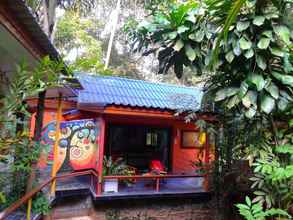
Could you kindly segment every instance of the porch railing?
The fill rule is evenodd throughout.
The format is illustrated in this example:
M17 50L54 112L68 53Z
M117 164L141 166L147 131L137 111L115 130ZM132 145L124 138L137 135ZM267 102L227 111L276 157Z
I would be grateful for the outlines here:
M197 174L183 175L185 174L179 175L170 174L166 174L164 175L141 175L119 176L104 176L103 179L105 180L109 179L107 180L113 179L111 180L117 179L118 181L123 180L154 180L155 182L155 188L156 192L159 192L160 190L160 181L164 179L190 178L196 178L200 177L207 178L208 174ZM207 191L207 186L204 186L204 190Z
M59 183L63 180L69 179L75 177L90 176L90 182L89 186L92 193L96 196L102 196L99 190L102 186L103 180L117 179L118 181L127 180L151 180L155 181L155 191L160 193L160 182L165 179L191 178L195 178L202 177L207 178L207 174L202 174L180 175L167 174L165 175L146 175L118 176L105 176L101 178L95 170L86 170L88 171L83 171L71 173L62 174L55 177L52 177L48 179L18 200L11 205L0 213L0 220L3 220L12 215L16 211L27 204L27 211L25 214L25 219L30 220L31 218L31 206L33 197L38 193L42 191L47 187L49 187L55 182ZM55 193L54 191L53 194L49 194L50 199L54 199ZM90 187L95 187L93 189ZM207 189L204 190L207 191Z

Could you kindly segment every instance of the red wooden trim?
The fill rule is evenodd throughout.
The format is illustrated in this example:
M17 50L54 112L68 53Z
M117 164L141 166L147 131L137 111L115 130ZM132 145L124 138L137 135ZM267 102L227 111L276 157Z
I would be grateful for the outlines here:
M66 100L62 100L63 110L67 110L76 109L76 102L74 101ZM57 108L57 99L53 100L54 99L47 99L46 97L45 104L45 108L48 109L52 109L56 110ZM26 101L29 107L29 111L33 112L36 111L37 103L37 98L29 98L31 99L27 99Z
M174 178L185 178L200 177L204 177L207 175L205 174L200 174L182 175L178 175L169 174L165 175L137 175L125 176L121 175L113 176L103 176L103 179L116 179L120 180L131 179L157 179Z
M102 191L102 184L103 166L104 152L105 138L105 134L106 124L104 119L102 118L100 118L100 139L99 152L98 163L97 172L99 177L98 180L96 192L97 195L101 195Z
M113 106L109 106L104 109L103 113L111 115L121 115L134 116L151 117L173 119L179 118L181 117L176 117L174 116L174 112L168 111L157 110L145 108L141 108L123 107Z
M208 164L209 162L209 156L210 151L209 147L210 149L209 142L209 138L207 133L206 135L205 150L206 151L205 156L205 163Z
M34 42L26 31L16 22L11 13L9 13L9 9L2 4L4 3L0 4L0 21L7 30L13 35L15 39L27 49L32 55L34 57L37 59L41 58L42 56L46 55L42 50L42 49L37 46L36 46Z

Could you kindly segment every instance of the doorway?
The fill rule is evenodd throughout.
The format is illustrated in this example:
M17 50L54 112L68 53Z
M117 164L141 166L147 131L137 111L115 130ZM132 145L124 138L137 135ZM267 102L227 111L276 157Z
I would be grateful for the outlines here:
M106 146L105 151L107 156L111 156L114 160L118 158L122 158L127 164L134 167L141 172L148 172L150 163L153 160L158 160L165 166L167 170L171 170L171 154L170 150L171 136L171 128L165 128L141 125L130 125L112 124L107 125Z

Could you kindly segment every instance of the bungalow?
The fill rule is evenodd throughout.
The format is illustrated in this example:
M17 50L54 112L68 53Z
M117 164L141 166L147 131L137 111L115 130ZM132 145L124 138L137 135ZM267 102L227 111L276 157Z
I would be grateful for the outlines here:
M38 164L43 173L52 169L59 173L87 170L90 169L95 171L98 175L90 181L95 185L93 192L96 199L108 199L136 197L172 196L176 195L191 196L207 192L207 176L200 172L203 164L210 164L214 157L214 145L211 138L206 138L206 133L201 133L194 123L186 123L183 116L174 114L179 110L198 112L198 117L212 121L212 117L207 114L199 112L203 93L200 89L196 88L149 82L118 77L90 75L83 73L75 74L82 87L81 89L72 89L71 93L77 97L69 96L60 98L59 103L54 99L47 98L46 104L42 137L42 143L50 146L50 150L43 153ZM32 99L28 101L32 112L36 110L36 100ZM77 179L76 189L80 189L86 180ZM32 132L34 128L34 117L32 117L31 124ZM55 141L58 142L57 150L53 150ZM58 110L62 112L58 117ZM56 127L56 120L60 126Z

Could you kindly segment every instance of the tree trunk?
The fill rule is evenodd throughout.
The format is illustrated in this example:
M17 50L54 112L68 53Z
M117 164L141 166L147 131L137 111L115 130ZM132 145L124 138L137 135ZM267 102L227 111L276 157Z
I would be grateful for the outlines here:
M52 36L55 26L55 18L56 14L57 2L56 0L43 0L43 4L44 18L42 27L44 31L47 35L50 40L52 40L53 34Z
M43 120L45 105L45 101L46 91L44 91L39 93L38 100L37 110L35 118L35 125L34 136L33 140L37 143L41 142L40 141L43 124ZM35 182L36 170L37 166L36 162L33 162L31 166L31 170L29 178L28 177L26 192L28 193L32 188L34 180Z

